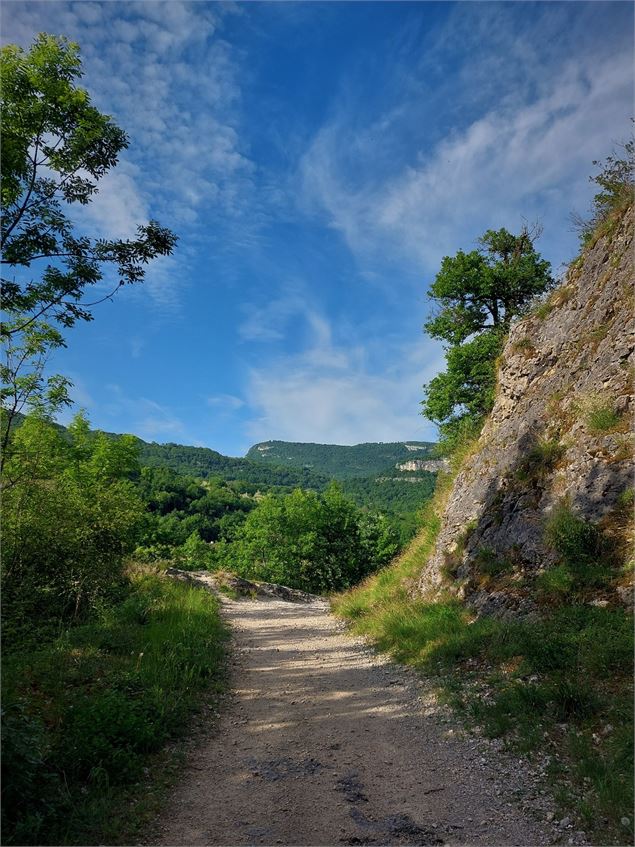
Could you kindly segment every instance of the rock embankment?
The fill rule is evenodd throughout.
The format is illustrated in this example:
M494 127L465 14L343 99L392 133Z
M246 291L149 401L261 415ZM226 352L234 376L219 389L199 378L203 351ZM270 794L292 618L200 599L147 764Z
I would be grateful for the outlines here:
M449 463L447 459L441 458L442 459L421 460L417 459L413 460L409 460L403 463L397 463L396 468L401 471L425 471L433 473L437 473L441 471L447 471L449 468Z
M504 591L483 588L474 577L477 557L499 558L525 573L553 565L556 556L545 538L545 528L554 508L562 504L586 520L611 528L611 519L632 483L632 454L631 415L633 408L634 339L633 297L633 211L632 207L611 235L602 237L571 266L562 285L541 305L513 326L501 358L495 405L476 448L456 478L448 501L435 549L422 574L417 588L424 594L434 594L444 583L444 576L451 572L460 591L472 605L485 612L531 608L531 598L511 585Z

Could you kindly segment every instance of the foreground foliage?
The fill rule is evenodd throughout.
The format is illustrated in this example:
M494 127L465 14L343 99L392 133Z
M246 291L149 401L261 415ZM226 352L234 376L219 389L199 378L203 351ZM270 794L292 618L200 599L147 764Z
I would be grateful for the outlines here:
M101 844L122 842L139 821L130 807L151 791L144 768L169 739L179 736L187 727L187 720L203 689L212 694L223 687L223 655L225 635L218 613L218 603L211 594L168 581L153 573L136 571L128 575L121 602L96 615L88 622L64 631L57 639L25 649L15 643L3 662L3 826L4 844Z
M4 635L21 641L37 624L39 629L44 623L54 630L71 621L78 622L118 595L122 583L124 558L133 548L143 524L144 506L131 479L138 470L134 439L111 442L103 436L90 438L87 420L79 415L69 429L67 440L41 413L26 417L23 424L12 436L3 474L3 513L2 602Z
M10 267L12 272L2 279L4 308L20 315L21 320L3 326L3 334L20 333L44 314L67 328L79 320L92 320L92 303L82 299L87 290L112 273L117 279L114 289L143 280L147 263L159 256L171 254L177 241L175 234L153 220L137 228L136 238L124 240L93 238L76 231L73 218L66 210L69 204L85 205L91 201L100 180L117 164L119 154L129 143L125 132L92 105L89 93L77 85L82 73L78 46L62 38L40 33L27 53L16 45L8 45L0 50L0 69L2 80L2 197L3 213L1 229L2 264Z

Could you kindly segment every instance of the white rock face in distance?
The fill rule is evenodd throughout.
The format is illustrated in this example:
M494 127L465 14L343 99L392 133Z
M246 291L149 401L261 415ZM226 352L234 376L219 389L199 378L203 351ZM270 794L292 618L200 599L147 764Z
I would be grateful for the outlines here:
M426 471L434 473L449 469L449 463L447 459L441 459L427 460L416 459L396 464L396 468L401 471Z

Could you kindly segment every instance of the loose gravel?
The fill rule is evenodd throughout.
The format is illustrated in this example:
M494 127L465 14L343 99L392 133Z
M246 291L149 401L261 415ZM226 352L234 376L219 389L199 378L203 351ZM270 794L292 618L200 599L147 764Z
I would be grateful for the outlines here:
M233 631L231 690L212 734L201 735L198 746L191 751L182 778L155 828L154 845L513 845L586 844L583 834L568 820L563 828L556 819L555 806L544 786L540 765L530 766L486 739L467 735L445 707L438 703L432 685L373 651L364 640L351 636L322 599L304 605L273 599L223 599L223 613Z

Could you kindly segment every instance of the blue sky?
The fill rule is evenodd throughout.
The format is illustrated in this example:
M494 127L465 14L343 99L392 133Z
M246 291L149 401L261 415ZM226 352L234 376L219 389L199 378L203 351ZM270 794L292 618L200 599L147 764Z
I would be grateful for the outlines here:
M87 409L94 426L154 440L204 445L239 456L254 442L269 439L342 443L434 438L434 428L420 416L421 386L443 367L443 350L420 330L429 307L425 294L443 256L473 247L483 230L540 220L545 228L538 247L557 270L577 252L568 214L589 208L593 159L602 159L629 133L633 104L633 9L631 3L397 3L297 3L7 2L3 10L3 41L28 45L37 31L66 35L79 43L84 61L84 84L98 107L115 117L132 143L78 224L88 232L123 237L151 216L174 229L181 239L174 255L153 265L143 286L126 289L96 311L94 322L69 330L67 349L55 357L53 368L73 378L75 403Z

